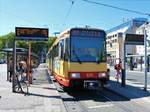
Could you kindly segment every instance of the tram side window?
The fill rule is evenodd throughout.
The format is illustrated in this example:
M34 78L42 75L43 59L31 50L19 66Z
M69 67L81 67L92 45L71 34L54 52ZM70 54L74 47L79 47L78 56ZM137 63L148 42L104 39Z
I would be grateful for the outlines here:
M64 39L60 41L59 44L59 58L62 59L64 58Z
M58 48L58 44L55 46L54 47L53 53L54 57L58 57L58 50L59 52Z
M62 39L59 43L59 51L57 52L59 52L58 56L59 54L58 58L59 56L59 59L66 60L66 62L69 58L69 39L68 38L66 39Z
M65 41L65 49L64 58L66 61L69 60L70 53L69 50L70 52L69 47L70 43L69 42L69 38L66 38Z

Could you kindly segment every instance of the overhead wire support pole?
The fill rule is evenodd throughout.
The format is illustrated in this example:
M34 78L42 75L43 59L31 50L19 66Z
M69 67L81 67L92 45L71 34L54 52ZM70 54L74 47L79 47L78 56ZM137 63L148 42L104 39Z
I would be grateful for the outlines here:
M121 82L121 86L124 87L126 86L126 32L123 36L124 40L123 45L122 51L121 49L123 56L122 54L121 60L122 58L122 71Z
M147 91L147 36L145 26L144 28L144 50L145 48L144 57L144 64L145 68L144 71L145 77L144 90Z
M123 65L122 63L123 67L122 72L122 78L121 76L122 80L121 86L124 87L126 86L126 44L124 39L123 53L123 59L122 57Z

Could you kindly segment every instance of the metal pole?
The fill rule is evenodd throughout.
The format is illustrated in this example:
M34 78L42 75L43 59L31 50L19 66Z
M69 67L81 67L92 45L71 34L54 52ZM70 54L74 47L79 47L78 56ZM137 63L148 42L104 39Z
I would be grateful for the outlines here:
M147 72L149 72L149 65L150 67L149 62L149 56L147 56Z
M14 83L15 85L15 80L16 66L16 40L14 40L13 53L13 68L12 81L12 92L15 92Z
M141 63L140 62L141 68L141 72L143 68L142 67L143 58L142 55L140 60L142 61L140 61Z
M30 64L31 56L30 57L31 53L31 42L29 42L28 57L28 82L29 86L31 83L31 75L30 70L31 72L30 68Z
M145 70L144 68L145 79L144 90L147 91L147 37L145 27L144 30L144 45L145 51L144 60L145 58L144 62Z
M126 83L126 44L124 40L124 44L123 51L124 51L123 58L123 63L122 76L122 82L121 86L124 87L125 87Z
M7 52L7 81L9 81L9 52Z

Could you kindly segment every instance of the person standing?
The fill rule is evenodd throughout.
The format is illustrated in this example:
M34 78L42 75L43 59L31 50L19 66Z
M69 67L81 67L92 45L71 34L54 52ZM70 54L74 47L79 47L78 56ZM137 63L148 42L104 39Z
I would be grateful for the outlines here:
M120 59L117 63L116 61L115 67L114 67L116 71L116 73L115 80L116 78L118 83L121 76L121 69L122 69L121 65L121 61Z
M12 58L10 58L9 65L9 79L10 83L12 80L13 68L13 62Z

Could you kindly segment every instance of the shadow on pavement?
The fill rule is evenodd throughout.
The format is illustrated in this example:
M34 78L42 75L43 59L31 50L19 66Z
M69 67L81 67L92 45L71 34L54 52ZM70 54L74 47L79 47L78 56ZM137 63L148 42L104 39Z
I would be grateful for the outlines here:
M54 98L61 99L61 97L59 96L52 96L51 94L51 96L39 94L32 93L28 93L28 96L35 96L47 98Z
M56 88L48 87L36 86L33 85L30 87L34 88L38 88L51 90L58 90ZM36 85L36 84L35 83L35 85Z
M121 86L121 83L119 83L115 81L110 80L108 84L110 85L106 88L109 89L111 91L116 92L114 93L119 94L123 96L128 98L129 99L133 99L145 97L149 97L150 96L150 92L148 91L143 91L145 90L139 87L136 87L131 85L127 85L124 87Z
M53 90L58 90L56 88L46 87L41 87L44 89Z
M119 101L129 101L129 99L124 98L126 97L119 96L109 91L105 90L105 89L100 91L94 90L81 89L81 90L72 89L69 91L67 91L68 95L72 96L75 100L80 101L84 101L85 99L85 101L89 100L93 100L97 102L104 102ZM72 100L72 98L63 98L63 100L68 101Z

